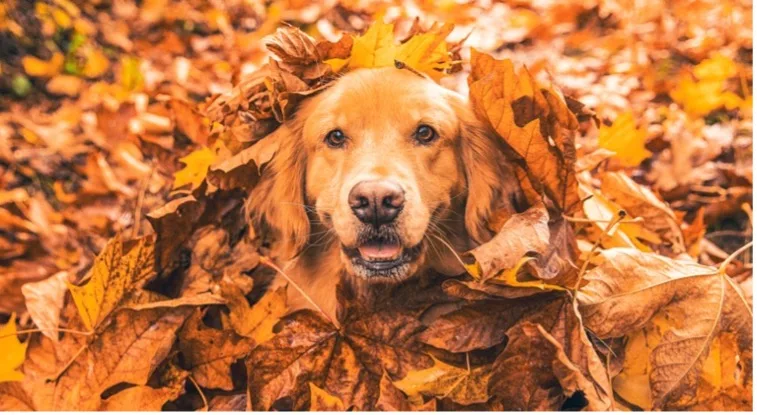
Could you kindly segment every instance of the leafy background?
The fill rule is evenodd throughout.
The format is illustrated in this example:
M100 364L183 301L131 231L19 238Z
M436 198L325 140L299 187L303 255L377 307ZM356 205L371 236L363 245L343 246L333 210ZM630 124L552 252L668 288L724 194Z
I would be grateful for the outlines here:
M404 2L336 1L211 2L187 0L102 1L12 0L0 4L0 181L0 409L400 409L749 409L752 405L752 256L740 249L752 240L752 4L735 1ZM276 149L275 127L296 109L296 103L329 84L332 73L353 68L394 65L395 61L470 96L479 116L490 121L513 150L522 184L535 207L520 215L493 217L489 226L500 233L492 242L464 255L470 275L433 284L404 286L383 308L365 310L343 292L344 319L334 323L309 310L285 317L286 292L266 288L277 271L242 215L245 196Z

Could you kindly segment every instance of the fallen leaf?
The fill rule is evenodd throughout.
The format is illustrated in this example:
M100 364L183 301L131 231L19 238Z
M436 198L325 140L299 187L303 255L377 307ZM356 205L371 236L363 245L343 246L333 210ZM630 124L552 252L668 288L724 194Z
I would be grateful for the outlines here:
M220 330L205 326L202 322L202 312L198 309L192 315L179 334L179 347L184 357L186 364L197 383L207 388L227 390L232 390L234 385L231 376L231 365L248 354L252 348L251 342L229 330Z
M0 411L33 411L34 408L30 398L27 395L20 383L16 382L0 382Z
M221 282L223 296L227 299L230 312L230 324L237 334L252 339L258 344L266 342L274 335L273 327L288 310L287 305L287 296L286 285L268 292L254 304L250 306L243 294L234 284L225 280Z
M197 189L204 180L207 174L208 169L216 160L216 152L212 149L207 147L203 147L178 160L185 164L184 168L176 173L172 189L176 189L188 185L191 190Z
M55 52L49 60L45 61L32 56L27 55L22 58L22 63L24 70L28 75L38 77L52 77L58 74L63 67L64 61L65 60L63 54Z
M408 315L390 311L380 312L362 316L353 316L354 320L346 322L339 331L320 316L308 310L297 312L284 318L281 324L281 330L270 340L254 349L247 360L250 396L253 410L268 410L281 399L288 398L292 408L308 408L310 382L341 400L346 407L353 407L359 410L373 408L379 394L379 384L385 368L393 376L403 377L411 370L431 365L431 358L419 350L415 340L421 325Z
M653 154L645 148L645 144L647 135L646 129L642 128L637 129L635 120L632 112L628 111L618 116L610 127L602 125L599 131L599 146L615 153L615 157L623 166L630 167L638 166L644 160Z
M90 281L81 286L68 285L82 321L88 330L94 331L117 307L130 293L131 289L137 288L154 274L154 243L151 237L144 237L135 241L125 241L119 236L110 241L96 259L92 268Z
M599 255L603 262L584 276L589 283L579 291L578 298L586 326L600 338L621 337L642 329L657 315L665 314L660 343L649 352L650 369L648 376L654 408L664 408L692 398L697 392L697 382L713 341L722 331L738 335L739 351L749 350L752 338L751 309L736 284L721 271L692 262L672 260L658 255L625 249L608 249Z
M426 395L449 399L459 404L466 405L485 402L489 400L487 388L491 367L483 366L470 369L465 369L450 365L434 358L434 365L430 368L409 372L405 378L394 382L394 385L408 395L411 399L418 395Z
M310 404L309 411L336 411L341 412L345 411L344 403L338 398L330 394L326 391L318 387L314 383L309 383L310 393Z
M61 309L63 308L68 279L68 272L62 271L42 281L26 283L21 288L26 304L27 309L33 321L45 336L56 342L59 340L58 331Z
M6 324L0 327L0 350L3 350L3 354L0 360L0 382L21 381L24 376L18 369L24 361L28 344L20 342L16 334L17 330L15 321L16 317L15 314L11 314L10 319Z

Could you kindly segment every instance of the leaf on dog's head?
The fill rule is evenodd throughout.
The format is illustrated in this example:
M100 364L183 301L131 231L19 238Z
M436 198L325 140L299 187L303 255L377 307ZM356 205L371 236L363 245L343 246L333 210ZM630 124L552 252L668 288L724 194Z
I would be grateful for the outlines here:
M369 68L393 66L397 48L394 38L394 25L385 23L380 20L376 20L363 35L354 38L349 63L350 68Z
M497 60L474 49L471 56L471 73L468 78L471 102L479 118L486 121L497 133L524 161L531 184L535 189L544 193L558 209L569 214L580 207L574 168L576 157L572 130L577 127L576 118L568 108L562 95L554 87L544 88L538 84L525 67L517 71L510 60Z

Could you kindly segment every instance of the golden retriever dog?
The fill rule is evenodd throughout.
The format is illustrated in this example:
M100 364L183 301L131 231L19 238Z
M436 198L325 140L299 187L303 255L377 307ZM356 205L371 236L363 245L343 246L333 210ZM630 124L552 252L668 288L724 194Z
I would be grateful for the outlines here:
M360 293L365 294L434 271L449 276L465 272L453 251L463 252L493 237L486 221L492 211L505 209L514 212L521 199L519 187L506 159L501 138L496 137L475 115L466 98L408 70L392 68L356 69L342 77L326 90L302 103L293 119L281 126L278 132L279 150L264 170L261 181L248 200L247 209L253 226L273 235L271 249L284 271L323 310L332 317L337 313L336 287L339 282L349 283ZM290 288L289 297L292 308L307 306L301 294Z

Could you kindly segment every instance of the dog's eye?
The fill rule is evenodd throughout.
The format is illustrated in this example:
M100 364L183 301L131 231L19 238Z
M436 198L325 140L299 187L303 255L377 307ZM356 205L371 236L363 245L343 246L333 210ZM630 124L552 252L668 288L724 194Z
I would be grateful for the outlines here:
M437 132L433 128L429 126L424 124L419 126L415 132L414 137L419 143L423 144L427 144L435 140L438 136Z
M346 140L346 136L340 129L335 129L328 133L325 138L325 141L328 146L332 148L339 148L343 147Z

